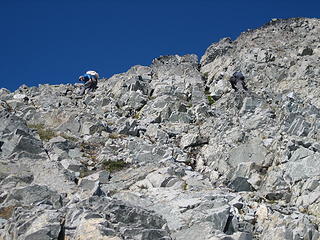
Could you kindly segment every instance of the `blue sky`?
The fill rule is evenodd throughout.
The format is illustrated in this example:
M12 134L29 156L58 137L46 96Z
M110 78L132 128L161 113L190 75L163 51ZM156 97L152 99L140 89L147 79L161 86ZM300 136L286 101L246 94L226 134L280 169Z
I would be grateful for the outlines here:
M1 73L0 88L6 88L13 91L23 84L30 86L45 84L76 83L79 76L87 70L97 70L102 77L109 77L114 74L124 72L134 65L149 65L153 59L161 55L194 53L201 57L208 46L224 37L236 38L241 32L259 27L273 18L306 17L320 17L320 0L291 1L287 0L270 1L247 0L237 1L233 0L225 1L203 0L163 0L159 1L145 0L38 0L0 0L0 27L1 31L0 46L0 67Z

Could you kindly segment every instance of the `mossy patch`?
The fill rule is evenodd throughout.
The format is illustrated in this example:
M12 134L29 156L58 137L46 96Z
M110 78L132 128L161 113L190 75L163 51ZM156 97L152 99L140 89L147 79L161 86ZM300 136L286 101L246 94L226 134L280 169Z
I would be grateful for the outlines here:
M77 142L79 140L77 138L70 136L64 133L63 133L59 134L59 135L67 140L74 142Z
M83 142L81 143L80 144L80 151L83 152L85 157L89 158L93 161L96 161L98 154L99 151L103 145L104 144L99 143Z
M84 168L80 170L80 174L79 177L82 178L83 178L92 174L96 172L94 170L90 170L86 168Z
M123 160L117 161L104 160L102 164L104 169L107 171L111 172L109 173L116 172L122 170L128 166L128 163L124 162Z
M204 79L208 79L209 73L210 72L206 72L202 74L202 76Z
M110 125L111 126L115 124L115 122L111 121L107 121L107 125Z
M189 187L187 183L185 182L187 181L184 181L182 187L183 190L186 191L190 188Z
M208 95L207 97L209 104L209 105L213 105L215 102L215 101L212 96Z
M111 133L110 132L109 138L112 139L119 139L127 137L126 135L117 133L115 132Z
M15 208L15 206L10 206L6 207L0 208L0 218L7 219L9 219L12 215Z
M135 119L139 119L137 120L141 119L141 112L139 111L137 112L133 115L134 120Z
M34 129L35 129L39 136L41 140L46 141L48 141L53 138L57 136L57 135L53 130L49 129L46 128L44 124L29 124L28 127Z

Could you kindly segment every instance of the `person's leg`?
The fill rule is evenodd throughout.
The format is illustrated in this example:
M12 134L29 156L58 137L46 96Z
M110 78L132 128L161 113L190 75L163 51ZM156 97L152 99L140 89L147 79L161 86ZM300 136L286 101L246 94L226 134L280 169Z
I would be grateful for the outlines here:
M85 86L82 86L80 90L79 95L84 95L86 89Z
M97 87L97 80L96 82L93 78L88 84L89 85L87 85L90 92L94 92Z
M92 84L92 88L94 92L97 88L97 80L94 80Z
M86 91L87 87L88 88L84 83L83 87L82 85L79 93L80 95L84 95Z
M80 95L84 95L86 90L86 89L90 89L90 84L91 86L90 82L86 82L82 87L80 93Z
M88 90L88 92L92 92L93 90L93 83L94 82L90 81L86 83L86 87Z
M236 86L235 86L237 90L242 91L244 90L243 86L243 82L242 81L238 79L236 83Z
M236 91L237 91L236 83L236 79L233 77L231 77L229 81L231 85L232 88Z
M243 89L246 91L248 90L246 84L244 80L242 82Z

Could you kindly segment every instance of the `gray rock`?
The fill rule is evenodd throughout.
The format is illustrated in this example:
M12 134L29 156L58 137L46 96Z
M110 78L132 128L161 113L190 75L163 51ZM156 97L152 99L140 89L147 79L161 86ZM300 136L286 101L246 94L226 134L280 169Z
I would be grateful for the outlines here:
M185 148L195 146L198 144L199 144L200 138L199 134L190 133L185 135L181 138L180 147L184 149Z
M169 117L168 120L168 121L176 123L191 123L193 122L193 118L187 113L183 112L172 112Z
M274 214L273 218L276 220L271 223L272 228L274 229L267 228L261 235L261 239L267 239L271 237L273 238L280 239L287 239L304 238L309 239L311 240L316 239L319 237L319 233L314 229L314 225L310 223L308 219L302 216L299 216L294 214L295 219L294 219L290 216L283 219L279 218L279 214Z
M62 217L60 213L46 211L35 219L24 235L24 239L28 240L39 239L58 239L61 234L62 229L61 228L61 222L60 222ZM22 239L21 236L20 239Z
M113 229L109 228L110 223L105 219L101 218L88 218L90 219L83 218L80 222L76 230L76 232L74 238L75 239L83 240L88 239L95 239L116 240L120 240L120 238L116 236L115 237L115 232Z
M9 203L11 201L17 202L24 205L46 204L52 205L52 206L56 208L60 208L62 206L61 197L61 196L54 191L50 190L49 188L45 186L35 185L31 185L26 187L15 189L9 194L5 201L5 203Z
M60 162L65 169L75 172L80 172L85 168L81 162L77 160L68 159L64 159L60 161Z
M126 106L136 111L138 111L147 103L148 97L142 93L145 92L149 91L145 88L139 87L143 90L134 91L130 90L132 91L127 92L127 94L123 94L120 100L119 105L123 107ZM131 87L136 88L136 87L131 86Z
M224 231L226 229L230 212L230 211L229 207L221 207L223 208L218 208L214 210L215 211L208 216L207 216L205 220L212 223L212 227L217 230Z
M84 178L85 179L93 181L98 181L102 184L105 184L109 182L110 174L110 173L104 170L102 171L100 171L90 175Z
M0 97L1 99L8 95L9 93L10 95L10 91L8 89L4 88L0 88Z
M309 56L313 55L313 49L309 47L305 47L307 48L300 49L299 53L297 54L300 56Z
M319 168L317 163L319 157L319 153L315 153L312 151L304 148L300 148L293 152L293 153L288 163L285 164L286 174L293 182L298 181L303 179L307 179L315 176L319 176Z
M266 153L266 149L262 146L261 146L257 143L249 143L240 146L232 150L231 149L229 163L232 167L237 167L239 164L247 162L252 162L256 164L262 166L267 163L266 162L266 157L265 159Z
M101 133L103 131L110 132L110 129L105 125L101 123L84 122L81 126L81 132L82 134L93 135L95 133Z
M25 122L20 118L13 114L9 113L5 111L1 111L0 114L0 118L2 122L0 129L0 133L1 132L4 134L9 134L19 129L20 130L28 134L29 132L29 130Z
M236 177L235 179L231 180L231 181L228 186L232 189L237 192L246 191L254 191L254 189L250 183L248 182L246 178L240 177Z
M309 134L310 130L311 124L307 122L302 118L300 117L296 117L298 118L295 118L293 122L292 122L290 126L287 130L288 133L293 135L302 136L307 136Z
M83 190L82 194L84 199L85 198L92 196L102 196L106 194L101 190L99 181L95 181L90 179L86 179L84 178L80 180L78 186Z
M211 239L207 237L210 236L212 231L212 226L210 222L199 222L201 223L194 224L188 228L182 229L178 232L173 234L173 237L178 240L189 239L198 239L200 240Z
M30 205L29 209L20 207L15 210L15 214L12 219L8 221L8 224L5 229L4 239L16 239L20 240L25 239L57 239L62 236L62 227L61 220L63 217L61 213L55 210L32 209L32 212L30 212Z
M218 57L225 55L228 51L228 50L232 48L232 42L230 38L223 38L217 43L212 44L206 51L204 55L201 59L201 65L203 66L211 62L212 62Z
M165 187L168 182L170 178L170 175L165 172L167 171L163 169L163 170L153 172L146 176L146 179L151 183L153 187Z
M56 128L59 130L66 133L70 133L69 132L77 136L79 133L81 126L79 120L78 120L76 115L71 115L68 120L64 122L59 126Z
M48 148L57 147L59 149L67 151L67 150L75 148L76 146L75 144L69 141L63 137L59 136L58 136L56 137L55 137L49 140L50 147Z
M240 110L240 114L243 114L249 112L254 112L255 109L261 105L261 100L257 99L253 97L245 97L243 101L243 104Z
M75 149L70 149L68 152L68 156L71 158L76 159L74 158L79 158L83 157L83 151L82 153L80 148L73 148Z
M30 171L28 170L30 169L15 169L13 172L12 169L10 174L10 170L6 173L8 174L6 178L4 178L1 182L1 186L3 190L10 190L14 187L20 187L25 186L32 183L34 179L34 177Z
M165 222L162 218L151 212L144 210L141 208L129 206L120 201L116 201L97 197L92 197L86 201L82 201L78 206L78 209L74 209L67 214L66 221L66 228L71 230L74 222L77 228L75 232L67 231L66 235L71 237L74 236L86 236L87 238L93 236L101 237L104 236L114 236L116 232L127 238L141 237L143 231L146 237L156 236L159 234L162 236L169 236L168 232L165 228ZM86 211L90 210L91 206L94 206L90 214L82 214ZM90 236L89 228L94 232ZM117 222L122 227L116 228ZM104 214L99 214L102 210ZM101 230L106 228L106 231ZM106 218L102 217L106 215Z
M137 121L133 119L128 119L130 120L126 120L123 124L118 130L118 133L127 135L138 136L140 135L141 127L138 126L138 122Z
M320 19L295 18L291 19L275 19L260 28L242 33L234 42L227 38L211 44L199 63L196 55L164 56L154 59L150 66L134 66L126 72L107 78L99 79L97 91L78 97L79 84L55 85L41 85L37 87L22 86L12 93L0 88L0 214L0 239L186 239L243 239L307 239L314 240L319 238L319 179L318 168L320 127L319 52ZM242 72L249 90L245 92L233 92L228 80L236 70ZM42 141L38 132L29 127L41 125L54 131L55 137L48 141ZM119 163L119 167L112 168L105 163ZM110 167L110 173L104 170Z
M12 136L9 140L5 141L4 142L1 147L1 151L3 156L15 156L20 154L21 157L25 153L27 157L28 156L37 158L41 157L40 154L45 154L42 143L37 139L25 132L21 130L17 130L10 136Z
M168 142L169 138L169 136L166 132L161 129L155 124L150 124L147 128L145 134L145 136L148 136L152 141L156 141L164 144Z

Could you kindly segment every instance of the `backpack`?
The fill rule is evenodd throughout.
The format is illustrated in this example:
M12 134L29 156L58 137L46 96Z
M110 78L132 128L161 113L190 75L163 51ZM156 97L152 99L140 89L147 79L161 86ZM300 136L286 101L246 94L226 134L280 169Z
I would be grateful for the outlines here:
M235 72L233 75L233 77L237 79L244 80L245 78L243 74L241 73L243 72Z
M86 74L93 76L94 76L94 77L97 81L99 79L99 75L96 71L90 70L91 71L87 71Z

